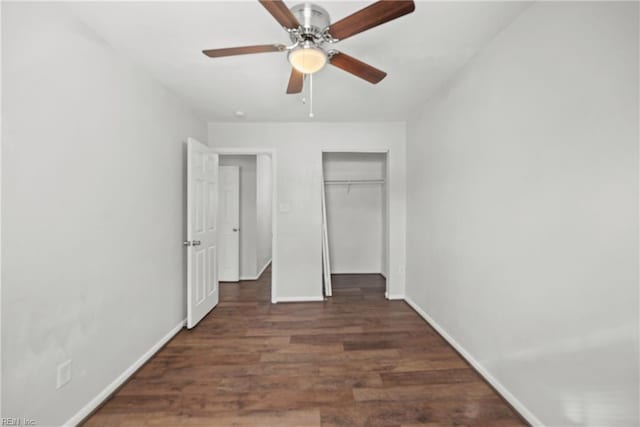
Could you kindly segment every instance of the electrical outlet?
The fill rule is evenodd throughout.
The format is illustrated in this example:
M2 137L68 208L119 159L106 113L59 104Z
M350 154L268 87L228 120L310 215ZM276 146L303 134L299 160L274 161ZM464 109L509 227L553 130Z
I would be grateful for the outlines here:
M58 365L57 372L57 384L56 388L58 389L68 383L71 379L71 366L72 360L70 359Z

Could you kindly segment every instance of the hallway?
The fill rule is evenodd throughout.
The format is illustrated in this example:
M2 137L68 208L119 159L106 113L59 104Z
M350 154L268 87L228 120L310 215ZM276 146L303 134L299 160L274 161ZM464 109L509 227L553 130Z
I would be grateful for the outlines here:
M220 303L194 330L183 330L140 370L86 422L85 426L181 426L185 425L210 426L357 426L462 425L506 426L525 425L519 417L439 335L402 301L389 301L384 298L384 278L376 275L334 275L334 297L323 303L284 303L273 305L269 302L270 268L258 281L221 284Z

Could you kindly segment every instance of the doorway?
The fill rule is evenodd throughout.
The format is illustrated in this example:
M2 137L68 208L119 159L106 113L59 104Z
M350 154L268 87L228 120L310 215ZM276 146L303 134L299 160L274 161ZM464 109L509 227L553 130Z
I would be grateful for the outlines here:
M260 283L270 287L270 294L274 294L272 276L274 276L271 266L273 257L273 162L271 153L219 153L219 204L218 227L220 236L219 243L219 281L240 286L249 283Z
M375 283L381 294L386 290L386 279L388 268L388 229L387 164L387 153L353 152L324 152L322 158L324 189L324 223L326 227L325 251L325 283L328 273L333 289L344 280L344 275L360 275L365 283L368 280ZM328 294L325 285L325 295L332 295L331 290Z

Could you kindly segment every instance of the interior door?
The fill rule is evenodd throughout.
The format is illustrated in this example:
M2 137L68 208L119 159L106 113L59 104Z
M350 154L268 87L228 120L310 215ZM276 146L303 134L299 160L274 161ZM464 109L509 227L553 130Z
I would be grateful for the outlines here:
M186 243L188 254L187 304L187 327L192 328L208 313L217 305L219 298L217 270L217 224L216 219L218 208L218 155L212 152L208 147L194 139L188 138L188 150L187 173L188 177L187 192L187 239Z
M240 168L237 166L220 166L219 171L220 211L219 218L220 246L219 280L227 282L235 282L239 281L240 242L239 237L240 230L239 226L240 216Z

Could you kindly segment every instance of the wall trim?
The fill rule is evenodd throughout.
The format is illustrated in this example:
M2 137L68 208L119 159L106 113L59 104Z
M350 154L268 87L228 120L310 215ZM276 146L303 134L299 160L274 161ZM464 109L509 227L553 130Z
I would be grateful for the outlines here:
M533 426L543 426L544 424L521 402L510 392L460 344L450 335L432 318L413 301L410 297L406 296L403 300L433 328L482 376L496 391L499 394L528 422Z
M239 280L243 281L250 280L258 280L262 275L267 268L271 263L272 259L270 258L261 269L256 276L240 276Z
M136 372L141 367L152 357L186 325L187 319L181 321L131 365L122 372L114 381L109 384L65 423L64 426L77 426L90 415Z
M386 296L388 300L405 300L405 295L401 294L387 294Z
M256 280L260 278L271 263L272 261L271 257L265 264L262 268L257 275Z
M378 271L344 271L346 272L334 271L332 269L331 274L334 275L380 275L386 278L382 272Z
M324 301L324 297L322 296L298 296L294 297L278 297L277 302L276 300L277 303L286 302L319 302Z

